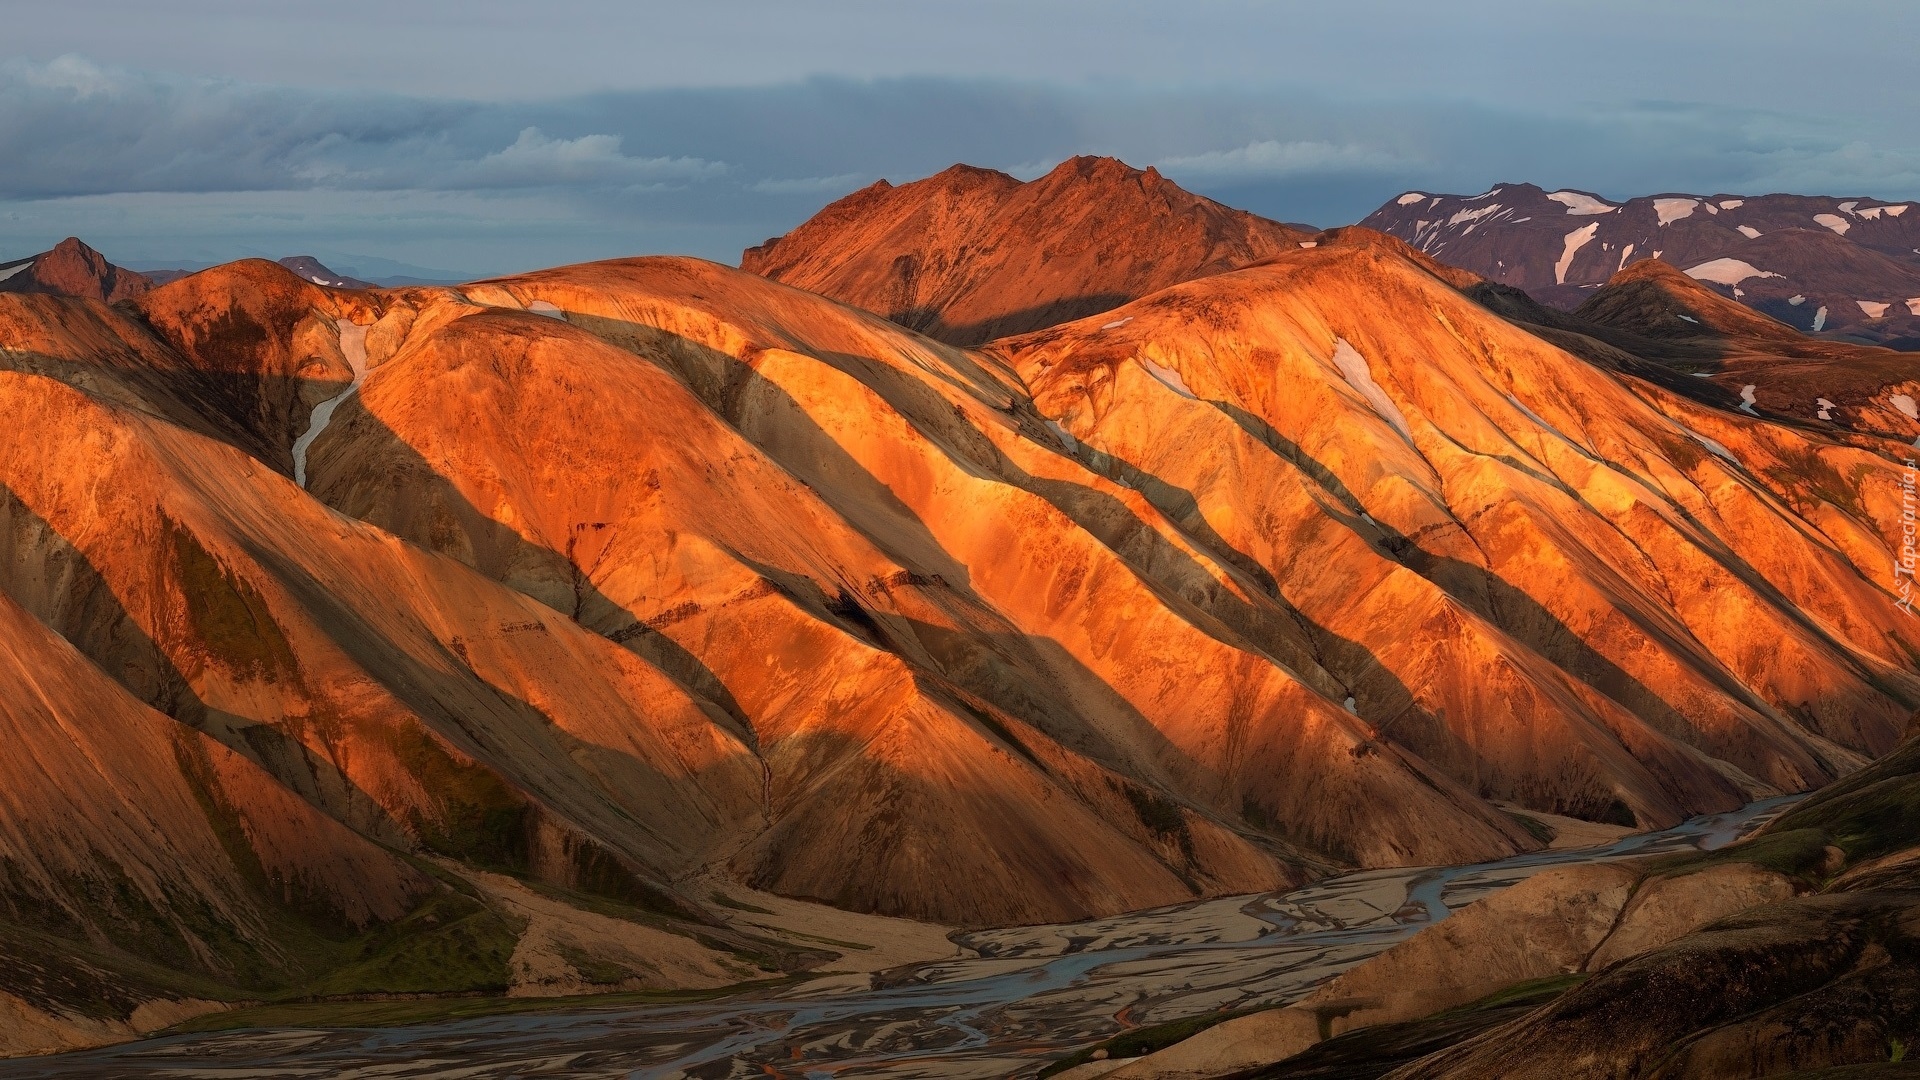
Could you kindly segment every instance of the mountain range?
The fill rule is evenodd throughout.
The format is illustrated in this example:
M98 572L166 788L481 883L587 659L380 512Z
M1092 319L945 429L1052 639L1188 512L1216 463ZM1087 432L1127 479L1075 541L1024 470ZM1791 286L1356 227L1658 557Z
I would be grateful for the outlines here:
M1920 204L1863 198L1667 194L1615 202L1578 190L1546 191L1531 184L1500 184L1477 197L1406 192L1367 217L1360 224L1399 237L1435 258L1498 283L1519 287L1543 303L1571 310L1626 267L1654 258L1675 266L1708 287L1804 332L1907 349L1920 349Z
M820 940L741 923L741 895L767 895L955 927L1055 921L1286 887L1344 868L1478 862L1542 846L1549 814L1646 829L1833 782L1895 748L1920 700L1904 529L1920 385L1902 353L1805 335L1660 260L1632 261L1567 312L1367 227L1311 233L1216 205L1118 162L1079 158L1030 183L972 168L854 194L732 268L689 258L618 259L448 287L338 288L254 259L140 290L95 255L75 296L42 287L0 293L0 625L12 666L0 710L17 746L0 799L0 1004L30 1049L123 1037L238 998L714 986L816 968L836 957ZM63 262L39 256L19 275L44 285Z

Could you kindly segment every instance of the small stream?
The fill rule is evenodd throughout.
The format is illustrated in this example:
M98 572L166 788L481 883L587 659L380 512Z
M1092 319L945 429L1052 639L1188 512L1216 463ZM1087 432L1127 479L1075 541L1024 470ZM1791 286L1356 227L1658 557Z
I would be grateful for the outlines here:
M1725 846L1770 820L1798 798L1785 796L1594 848L1537 852L1479 865L1365 871L1324 880L1289 892L1224 898L1076 923L972 932L955 937L972 955L919 965L868 989L813 989L806 983L774 993L683 1005L589 1009L494 1017L396 1028L321 1031L284 1029L175 1036L49 1058L0 1062L0 1078L228 1078L252 1080L377 1077L435 1080L555 1077L618 1080L877 1077L990 1077L1030 1074L1052 1058L1121 1030L1220 1009L1285 1002L1465 905L1551 867Z
M315 405L312 411L308 428L291 447L295 482L303 488L307 486L307 461L309 448L330 423L336 409L362 385L368 373L366 339L369 327L357 325L343 319L336 322L340 349L352 372L350 383L337 394Z

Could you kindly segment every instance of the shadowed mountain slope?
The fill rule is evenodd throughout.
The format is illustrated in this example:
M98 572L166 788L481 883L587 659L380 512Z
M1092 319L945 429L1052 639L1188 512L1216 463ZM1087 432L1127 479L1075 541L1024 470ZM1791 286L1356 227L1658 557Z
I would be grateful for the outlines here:
M1778 194L1753 197L1674 195L1642 197L1617 204L1589 193L1569 190L1547 192L1531 184L1502 184L1477 197L1408 192L1383 205L1360 224L1397 236L1440 260L1525 291L1550 305L1571 311L1614 274L1643 261L1661 259L1720 293L1805 332L1911 350L1920 344L1920 203Z

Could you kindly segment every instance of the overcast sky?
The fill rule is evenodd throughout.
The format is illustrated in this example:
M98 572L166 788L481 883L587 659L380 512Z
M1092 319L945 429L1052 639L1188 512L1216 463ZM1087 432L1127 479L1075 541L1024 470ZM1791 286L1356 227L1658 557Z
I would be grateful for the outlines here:
M1219 0L969 0L965 4L880 0L491 3L487 0L345 0L297 5L246 0L0 0L0 262L75 233L132 266L195 265L246 255L310 254L377 276L416 267L471 276L630 253L683 252L735 262L742 247L788 229L827 201L880 178L908 181L960 160L1031 177L1074 153L1110 153L1202 192L1273 217L1324 225L1349 223L1404 189L1475 193L1503 180L1582 188L1616 198L1663 192L1751 194L1780 191L1920 199L1920 5L1909 0L1537 2L1361 0L1306 4Z

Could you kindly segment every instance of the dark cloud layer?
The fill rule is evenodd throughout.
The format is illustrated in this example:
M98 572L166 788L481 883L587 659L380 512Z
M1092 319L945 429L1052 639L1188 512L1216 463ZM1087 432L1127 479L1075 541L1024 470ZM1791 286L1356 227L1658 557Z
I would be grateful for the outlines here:
M1788 190L1894 198L1920 197L1920 138L1863 119L1721 104L1632 103L1568 105L1327 94L1297 89L1206 88L921 77L858 80L814 78L773 86L635 89L530 101L455 101L384 92L300 89L115 68L70 56L0 65L0 258L36 248L79 231L128 262L208 261L246 253L364 253L472 274L644 251L682 251L732 261L741 247L786 229L826 201L882 176L902 182L962 160L1030 176L1075 153L1106 153L1159 169L1191 188L1271 216L1323 225L1350 222L1401 190L1478 191L1500 181L1528 180L1622 197L1660 191L1751 193Z

